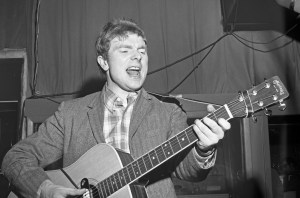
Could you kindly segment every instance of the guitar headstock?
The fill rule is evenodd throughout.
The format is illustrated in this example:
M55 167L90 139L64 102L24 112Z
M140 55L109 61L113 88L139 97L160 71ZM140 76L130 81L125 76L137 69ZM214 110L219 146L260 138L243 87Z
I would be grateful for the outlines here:
M283 110L285 109L285 105L282 100L286 99L289 95L287 90L283 84L277 76L275 76L262 83L250 89L240 93L236 100L232 102L231 109L232 113L234 117L248 117L252 115L256 112L278 103Z

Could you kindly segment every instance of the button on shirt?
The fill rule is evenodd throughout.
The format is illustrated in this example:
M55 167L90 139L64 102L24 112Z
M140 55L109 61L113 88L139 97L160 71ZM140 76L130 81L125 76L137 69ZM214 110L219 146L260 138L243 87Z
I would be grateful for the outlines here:
M130 120L132 113L133 107L135 103L138 93L134 92L130 93L127 98L127 106L125 106L126 103L106 86L104 96L105 105L104 116L104 123L103 130L104 136L106 143L111 145L116 148L120 149L130 154L129 145L129 132Z

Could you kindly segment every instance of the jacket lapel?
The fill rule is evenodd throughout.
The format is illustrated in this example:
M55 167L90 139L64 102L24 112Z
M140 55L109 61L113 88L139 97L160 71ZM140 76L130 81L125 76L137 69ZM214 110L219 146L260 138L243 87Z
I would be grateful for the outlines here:
M97 143L101 143L105 142L104 136L103 133L103 127L104 113L103 109L104 109L103 103L104 105L103 98L103 92L99 92L101 93L96 97L95 98L89 106L90 109L87 114L88 114L88 117L93 134L97 142Z
M140 124L149 110L151 106L151 98L147 92L143 89L142 88L141 92L140 96L139 96L135 106L134 105L133 113L131 117L129 133L129 140L131 139L136 132Z

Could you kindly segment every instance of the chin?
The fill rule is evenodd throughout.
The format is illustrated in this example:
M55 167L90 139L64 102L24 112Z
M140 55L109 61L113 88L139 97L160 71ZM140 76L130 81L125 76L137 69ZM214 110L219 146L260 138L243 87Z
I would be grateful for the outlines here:
M133 87L129 87L129 91L138 91L143 87L141 86L131 86Z

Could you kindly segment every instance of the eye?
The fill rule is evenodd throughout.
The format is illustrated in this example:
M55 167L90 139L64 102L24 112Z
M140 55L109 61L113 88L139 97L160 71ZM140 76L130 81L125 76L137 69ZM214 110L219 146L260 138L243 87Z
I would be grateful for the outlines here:
M143 54L144 56L146 53L146 49L139 49L139 53Z
M123 49L118 50L122 53L127 53L129 51L125 49Z

